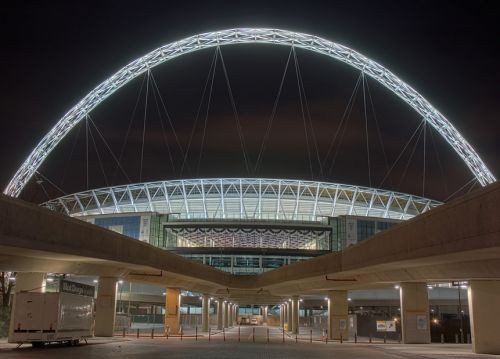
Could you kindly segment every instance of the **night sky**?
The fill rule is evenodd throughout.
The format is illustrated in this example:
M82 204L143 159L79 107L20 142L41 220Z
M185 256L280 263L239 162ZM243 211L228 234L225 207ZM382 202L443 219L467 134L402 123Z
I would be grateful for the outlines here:
M237 45L221 49L240 121L249 161L246 169L220 57L216 63L209 111L207 116L208 95L202 96L215 50L210 49L183 56L153 69L148 88L146 78L141 76L116 93L90 114L105 143L91 123L87 137L84 125L77 127L64 139L39 170L46 177L41 184L32 179L20 197L37 203L63 194L55 186L68 193L110 185L167 179L205 177L257 177L309 179L381 187L444 200L473 177L465 165L437 133L429 128L415 141L411 142L384 182L384 177L419 124L419 116L398 98L371 79L367 79L365 89L367 122L362 88L358 88L349 118L344 122L330 155L326 156L360 73L340 62L300 50L296 50L297 62L291 59L260 167L254 167L290 52L290 48L261 45ZM0 94L0 141L1 159L0 184L3 188L30 151L63 114L102 81L126 64L159 46L198 33L235 27L273 27L314 34L353 48L385 66L416 89L450 120L472 145L496 176L500 176L500 122L499 118L500 84L500 6L498 1L419 1L237 2L149 2L145 1L69 2L23 2L2 2L1 8L0 35L2 44ZM311 120L302 118L296 71L298 65ZM126 176L119 170L107 146L120 160ZM161 101L165 103L175 132L171 131ZM183 158L192 133L191 145L182 171ZM88 184L87 179L86 137L89 144ZM366 128L370 155L370 173L368 172ZM192 130L200 106L197 126ZM141 147L144 151L141 174ZM426 177L423 183L424 156Z

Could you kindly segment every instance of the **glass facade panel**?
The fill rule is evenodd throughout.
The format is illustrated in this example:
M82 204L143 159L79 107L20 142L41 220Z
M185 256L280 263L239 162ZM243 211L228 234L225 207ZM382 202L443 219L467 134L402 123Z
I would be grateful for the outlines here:
M236 256L238 257L234 257L234 267L260 268L260 259L259 257L241 256Z
M135 239L139 239L140 233L140 224L141 216L127 216L125 217L101 217L95 218L95 224L101 227L112 230L127 236Z
M360 242L365 240L375 234L375 221L359 220L358 218L357 223L357 241Z
M262 257L262 267L265 268L278 268L282 266L286 265L286 258L282 257Z
M231 267L231 257L229 256L225 257L211 257L210 260L210 265L216 267L224 267L226 268Z

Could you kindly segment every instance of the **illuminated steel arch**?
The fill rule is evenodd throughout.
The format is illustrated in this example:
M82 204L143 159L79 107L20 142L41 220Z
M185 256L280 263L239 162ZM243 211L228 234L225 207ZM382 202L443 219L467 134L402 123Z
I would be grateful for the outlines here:
M120 88L149 69L181 55L208 48L226 45L255 43L293 46L332 57L362 71L386 87L408 104L439 132L448 143L458 154L483 187L497 180L472 147L447 119L438 111L420 94L383 66L350 48L342 45L313 35L277 29L255 28L238 28L195 35L163 46L152 51L125 66L99 85L68 111L44 137L17 171L3 193L17 197L38 168L63 137L91 111L98 105Z

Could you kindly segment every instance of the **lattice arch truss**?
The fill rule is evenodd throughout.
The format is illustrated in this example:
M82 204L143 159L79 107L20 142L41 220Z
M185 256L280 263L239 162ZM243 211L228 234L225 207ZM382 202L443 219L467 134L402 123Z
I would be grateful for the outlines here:
M238 28L195 35L160 47L139 58L122 68L94 89L64 115L39 143L17 171L4 191L8 195L17 196L60 140L93 109L120 88L149 69L181 55L208 48L226 45L255 43L293 46L325 55L343 62L362 71L386 87L409 105L434 127L462 159L482 186L497 181L472 147L445 117L437 110L419 93L383 66L352 49L337 43L313 35L276 29L256 28Z
M315 221L322 217L348 215L379 217L405 220L438 206L441 202L407 194L365 187L323 182L276 179L230 178L218 178L214 179L194 179L151 182L109 187L81 192L65 196L46 202L42 206L73 216L144 212L174 213L185 219L245 219L268 220Z

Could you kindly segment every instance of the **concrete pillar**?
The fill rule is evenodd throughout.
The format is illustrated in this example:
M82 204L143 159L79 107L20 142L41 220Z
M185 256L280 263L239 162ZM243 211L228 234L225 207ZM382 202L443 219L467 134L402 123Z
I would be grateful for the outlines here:
M233 326L233 304L231 303L229 303L228 310L229 319L228 320L228 326L231 327Z
M202 298L202 332L208 332L209 328L209 319L210 301L210 297L208 294L204 294Z
M113 336L116 313L117 279L114 277L99 277L96 303L95 326L94 333L95 331L95 336L108 337Z
M46 284L46 273L34 272L18 272L16 275L15 288L14 286L15 294L22 291L37 292L45 292Z
M413 344L430 343L429 307L427 283L402 283L400 286L400 299L402 338L404 344Z
M297 334L299 333L299 298L298 296L294 296L291 303L292 305L292 330L291 328L292 333Z
M287 303L287 323L288 331L291 331L292 329L292 303L293 302L289 301Z
M332 290L328 292L328 335L329 339L334 340L340 340L341 335L344 340L348 340L348 308L347 291L343 290Z
M469 282L468 295L468 300L472 342L472 348L474 353L489 354L500 354L500 342L499 338L500 326L500 311L498 307L500 300L500 281L484 281L474 280Z
M165 306L165 319L164 323L166 331L168 329L170 334L179 334L181 329L180 321L181 291L179 288L167 288L165 297L166 301Z
M228 301L224 301L224 307L223 305L224 311L224 315L223 313L224 321L224 328L228 328L229 324L229 311L228 309L229 305Z
M279 306L280 310L279 308L280 322L280 328L283 328L284 324L284 304L282 304Z
M268 306L263 306L263 312L262 310L263 316L263 324L266 325L267 325L268 308Z
M222 330L223 328L223 308L224 304L223 302L223 298L218 298L217 305L217 328L218 330Z

